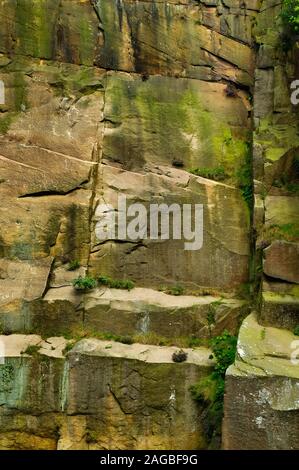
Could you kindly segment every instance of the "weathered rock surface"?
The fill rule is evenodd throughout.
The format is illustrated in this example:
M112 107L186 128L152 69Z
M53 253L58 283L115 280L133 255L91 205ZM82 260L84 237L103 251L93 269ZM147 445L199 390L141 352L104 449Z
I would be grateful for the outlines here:
M250 315L244 322L239 333L237 358L234 365L228 369L226 378L225 411L223 427L223 449L298 449L299 407L298 337L291 332L297 330L299 320L298 311L298 255L297 246L299 234L298 177L297 167L299 118L297 108L291 104L290 83L297 77L298 57L295 41L289 38L289 49L286 55L283 29L280 17L281 4L270 0L263 0L253 30L257 46L253 115L254 119L253 148L253 163L255 198L255 206L253 222L257 235L257 247L256 260L261 288L257 316Z
M96 203L101 201L103 190L111 191L111 184L122 184L114 189L132 191L129 202L155 202L160 190L170 202L203 203L205 207L205 220L207 225L205 251L201 252L200 270L195 268L195 254L181 252L178 243L156 243L142 254L144 270L131 270L130 266L139 262L139 249L125 264L129 266L127 275L153 285L163 279L186 282L228 290L247 280L249 244L249 219L246 206L239 190L235 188L237 170L244 165L249 126L248 113L244 92L232 100L225 95L225 85L164 77L152 77L145 82L140 78L133 78L127 74L111 73L104 77L104 71L71 65L45 64L23 58L4 67L2 76L8 85L7 109L2 118L3 132L0 141L2 178L1 193L4 203L0 212L0 217L6 224L0 240L3 256L28 260L52 255L60 265L71 259L79 259L84 266L90 261L91 269L99 271L96 258L103 255L95 249L90 257L90 230L94 234L94 227L90 222L90 214ZM229 185L217 184L209 180L192 177L187 171L171 169L172 162L181 160L186 167L199 167L224 168ZM106 258L107 264L114 262L115 270L125 275L119 265L123 263L123 246L115 245L114 260ZM170 264L173 250L179 253L178 265L190 265L189 271L179 276L184 270ZM147 195L135 193L137 179L146 183ZM218 241L225 230L231 247ZM220 256L224 260L218 265L206 260ZM122 164L122 169L100 164L108 161L113 164ZM153 259L152 247L160 248ZM50 169L44 167L49 157L51 161ZM154 261L149 271L147 258ZM228 224L226 219L232 215L234 220ZM197 105L204 97L204 107ZM218 271L207 272L214 266ZM217 215L212 213L217 204ZM160 271L158 280L154 273ZM7 213L8 206L14 209Z
M210 8L203 4L190 1L179 2L142 1L137 3L126 0L120 4L109 0L95 2L95 8L100 18L105 40L97 58L97 62L101 67L132 72L181 76L186 76L199 79L218 80L223 76L228 79L246 84L250 83L254 65L254 55L249 45L252 40L250 24L252 12L248 12L245 5L239 7L238 1L236 11L227 4L227 21L221 18L214 4Z
M53 260L53 258L45 258L30 262L12 261L2 258L4 259L0 259L0 290L1 294L0 305L4 305L20 299L31 301L42 297L46 290L48 278Z
M264 270L265 274L269 276L290 282L299 283L299 245L294 243L279 241L275 241L264 251L265 255Z
M227 329L234 334L248 306L234 295L246 289L253 263L251 229L255 229L261 256L254 254L262 286L259 325L251 315L243 325L240 335L238 359L227 375L224 433L224 448L298 448L298 375L291 366L287 342L295 339L290 332L272 329L271 325L293 329L298 325L298 146L298 112L290 102L289 83L296 77L296 47L287 53L281 49L280 4L271 0L208 0L204 2L189 0L29 0L0 0L1 17L0 46L0 79L5 83L5 104L0 104L0 322L7 359L0 367L0 449L199 449L206 447L201 411L191 398L189 386L210 372L212 364L207 349L188 350L188 360L182 364L172 363L173 348L83 340L65 357L63 350L70 345L62 336L101 335L162 337L175 345L181 340L206 339ZM126 194L128 203L142 203L148 210L151 203L204 204L203 247L197 251L184 250L184 240L149 239L147 230L139 241L132 241L127 234L104 240L96 238L98 204L110 204L116 213L117 197ZM130 292L99 288L88 294L77 294L71 285L75 277L109 275L117 279L132 279L137 287ZM157 291L161 287L180 285L201 295L171 296ZM252 186L251 141L253 145L253 171L256 206L254 216L251 212ZM196 168L199 175L222 175L221 182L191 174ZM79 268L69 272L71 261ZM17 332L29 334L25 336L10 335Z
M236 332L241 319L248 308L246 302L233 299L221 299L209 296L204 297L182 296L173 296L152 290L139 288L129 292L109 289L88 294L85 304L84 324L87 329L111 333L118 335L148 335L152 333L174 341L179 338L208 338L212 335L216 335L225 329L232 333Z
M262 282L260 308L258 318L262 325L293 329L298 325L298 306L299 292L297 287L299 258L297 246L299 237L298 172L297 166L299 117L297 108L291 104L290 84L297 76L296 68L298 63L297 48L294 39L290 38L288 55L284 50L284 39L285 32L281 24L280 13L281 5L270 0L263 0L254 31L256 42L260 45L257 55L256 83L254 101L254 142L253 163L256 182L255 187L261 199L256 207L255 226L258 236L257 247L261 249L260 267Z
M0 215L0 221L5 220L5 229L0 239L1 254L10 259L19 258L25 261L51 256L55 257L48 285L64 285L62 266L72 259L77 259L94 274L112 264L115 271L151 286L165 280L218 288L224 290L236 289L248 279L249 218L239 190L237 172L245 164L250 128L251 107L246 87L238 89L237 84L247 85L252 82L254 54L252 48L251 22L259 5L228 4L222 9L192 2L90 2L45 0L42 8L37 1L15 3L3 0L4 22L0 38L1 66L0 78L6 83L6 101L0 119L1 196L4 202ZM94 247L94 227L91 216L102 195L103 187L109 187L113 171L120 172L123 188L128 190L134 179L147 180L148 193L145 200L153 196L152 185L157 196L162 191L168 197L206 204L206 243L199 262L190 254L183 253L178 243L158 243L130 251L136 245L115 243L100 248ZM178 178L186 181L186 191L159 172L170 172L173 162L183 164L186 170L199 167L220 168L224 169L227 186L201 179L198 186L187 171ZM229 96L226 84L218 82L228 79L236 83L235 96ZM107 171L101 163L108 162L118 168ZM219 239L225 231L231 246ZM137 201L137 191L131 194L131 202ZM212 212L219 201L217 217ZM154 37L151 20L152 16L155 20ZM171 253L175 251L178 255L177 263ZM100 267L99 259L104 259L106 265ZM164 170L156 169L156 165L165 166ZM234 221L226 223L232 213ZM5 207L13 208L8 215ZM135 269L138 264L145 269Z
M7 333L16 332L28 333L33 332L46 335L61 334L67 337L74 336L96 336L102 334L107 335L141 339L149 343L169 342L174 344L189 343L193 340L203 340L219 334L225 329L236 335L240 322L248 312L248 302L232 298L224 298L213 296L171 295L151 289L141 288L135 288L130 292L122 290L105 288L97 289L90 293L81 294L76 292L71 286L49 289L43 299L36 299L30 302L21 298L17 301L4 304L1 309L0 323L2 330Z
M66 342L58 338L51 338L46 341L37 336L26 336L12 335L0 338L4 343L7 354L4 365L0 366L1 396L1 406L0 420L1 424L0 443L1 448L18 449L111 449L196 449L205 447L205 441L200 422L200 412L190 395L189 387L199 378L208 374L211 368L210 351L206 349L187 350L187 361L176 365L172 360L172 355L176 348L162 348L145 345L128 346L112 342L104 342L92 339L80 341L66 357L60 353ZM32 356L26 354L29 344L42 347Z
M142 285L150 285L158 287L164 284L182 283L195 288L200 286L215 287L221 290L232 290L248 280L249 234L249 215L248 208L239 190L231 186L191 175L182 170L162 167L158 174L130 172L103 164L103 180L97 188L100 204L109 204L117 211L119 194L125 194L127 198L127 205L138 202L145 206L150 214L150 204L193 204L203 204L203 247L199 250L185 250L185 239L175 240L163 238L163 228L158 240L150 239L150 218L148 222L147 233L136 243L128 237L118 237L118 226L113 240L98 239L94 230L92 234L92 250L90 258L90 269L93 274L108 274L114 277L132 278ZM190 219L194 221L194 208ZM216 263L216 259L221 259L221 263Z
M226 377L225 411L223 427L223 443L224 449L298 449L299 396L298 338L288 331L270 327L263 327L257 323L255 316L251 314L244 322L240 330L238 342L238 354L235 364L228 369Z
M267 226L274 225L282 226L290 224L291 225L290 229L298 227L299 221L298 206L299 208L299 198L294 196L295 197L285 196L268 196L265 201L266 215L266 222L265 220Z
M289 291L284 292L281 287L278 292L264 291L262 295L262 309L259 317L262 324L271 325L284 328L294 329L299 324L299 299L298 290L292 289Z
M62 62L86 65L93 65L97 50L99 40L98 33L98 20L92 6L91 1L85 0L43 0L42 3L38 0L27 1L23 0L17 2L8 0L1 0L1 9L5 12L0 39L0 50L5 53L51 60L58 60Z
M154 75L145 80L135 75L109 73L107 79L106 97L104 115L107 122L104 139L103 156L110 160L119 162L126 168L134 170L142 168L146 163L158 164L171 166L173 161L181 161L181 165L187 169L205 167L216 168L220 166L224 168L227 175L235 178L236 173L244 164L247 150L246 143L248 141L250 124L249 115L250 105L247 99L247 94L241 91L234 99L226 95L226 85L219 83L159 76Z

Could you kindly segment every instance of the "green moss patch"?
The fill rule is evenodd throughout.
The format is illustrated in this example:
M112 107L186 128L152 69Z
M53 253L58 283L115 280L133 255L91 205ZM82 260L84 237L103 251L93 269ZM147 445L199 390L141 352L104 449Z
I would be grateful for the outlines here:
M223 405L225 381L225 374L228 367L234 363L237 345L237 338L226 331L221 335L210 340L210 344L216 363L214 367L214 371L208 376L201 379L197 383L192 386L190 390L194 399L201 405L205 406L204 421L205 433L208 440L210 449L219 448L221 440L221 429L223 414Z

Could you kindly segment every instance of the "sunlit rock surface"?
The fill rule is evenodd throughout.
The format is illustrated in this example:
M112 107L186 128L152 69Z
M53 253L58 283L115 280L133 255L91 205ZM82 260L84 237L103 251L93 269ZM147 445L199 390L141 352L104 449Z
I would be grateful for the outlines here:
M190 386L213 370L209 350L196 345L227 330L234 335L255 302L258 314L247 318L241 329L237 361L227 372L223 448L298 448L298 376L290 364L290 342L297 340L293 333L298 325L298 146L298 110L291 105L289 84L298 74L298 49L283 50L279 14L281 5L270 0L195 0L0 0L1 19L0 42L0 78L5 84L5 103L0 105L0 325L6 358L0 369L1 411L0 449L205 449L208 445L202 420L205 410L191 398ZM126 195L128 204L141 202L148 210L151 204L203 204L203 247L197 251L184 250L186 240L149 239L148 232L137 242L121 234L110 240L97 238L98 205L105 204L117 211L118 195ZM130 292L100 287L89 293L79 293L71 286L75 278L87 275L133 280L136 286ZM188 350L188 360L180 365L171 360L180 344L196 346ZM106 334L112 339L146 343L126 345L116 341L100 341ZM252 288L253 277L261 290ZM252 187L256 206L252 211ZM159 347L151 343L175 345Z

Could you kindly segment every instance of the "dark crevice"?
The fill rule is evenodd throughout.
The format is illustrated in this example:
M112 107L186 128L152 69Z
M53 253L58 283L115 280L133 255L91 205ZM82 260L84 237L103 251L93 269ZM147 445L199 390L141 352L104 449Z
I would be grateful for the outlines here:
M123 407L120 401L116 395L113 391L111 386L109 383L108 386L109 391L117 404L119 407L122 413L126 415L131 415L131 413L126 411Z
M90 181L86 180L85 180L78 186L67 191L63 191L51 190L35 192L31 193L27 193L23 195L18 196L18 199L31 198L39 197L52 196L65 196L73 193L81 189L85 189L82 185L86 184Z

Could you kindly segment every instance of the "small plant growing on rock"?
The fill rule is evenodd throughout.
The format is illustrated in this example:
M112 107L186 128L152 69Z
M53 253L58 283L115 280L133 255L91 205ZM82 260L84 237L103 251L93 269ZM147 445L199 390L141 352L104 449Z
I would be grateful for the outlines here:
M62 352L64 356L65 355L69 353L67 352L70 352L74 347L76 342L75 341L71 341L69 342L68 342Z
M176 285L174 286L173 286L168 289L167 289L166 293L171 294L169 295L179 296L184 294L184 288L180 285Z
M120 336L118 339L118 341L122 343L122 344L131 345L135 342L134 341L132 337L127 335L128 336Z
M236 171L236 178L238 182L238 187L240 188L243 198L251 211L252 211L253 207L253 183L252 185L253 177L253 171L251 159L251 148L250 143L247 143L247 149L245 161L243 165Z
M294 194L298 194L299 192L299 183L287 183L286 186L286 190L291 193Z
M283 4L281 14L282 19L284 24L294 33L298 34L299 32L299 5L298 0L283 0Z
M264 327L260 332L260 337L262 341L265 340L266 334L266 330Z
M237 338L226 331L224 331L222 335L212 338L210 343L212 348L213 354L216 360L215 373L224 378L227 367L228 368L234 362L235 358L237 343Z
M122 280L120 281L116 281L115 286L115 288L120 289L125 289L129 291L133 289L135 286L134 282L130 280Z
M216 181L221 181L226 180L227 176L223 167L218 167L216 168L194 168L189 170L189 172L197 176L199 176Z
M185 291L184 287L178 284L177 285L168 287L166 286L160 286L158 290L165 293L169 295L179 296L184 294L185 292Z
M281 225L273 224L269 226L263 227L262 235L263 239L262 241L268 246L271 242L275 240L280 239L288 241L299 241L299 225L297 224L289 223Z
M109 277L104 275L100 275L98 278L98 281L100 285L104 285L111 288L120 289L124 289L129 291L133 289L135 286L134 282L130 280L113 280L113 279Z
M69 264L67 270L70 271L74 271L80 268L80 262L77 260L71 260Z
M201 379L189 389L194 399L207 407L204 418L204 425L207 430L207 435L210 442L209 448L218 447L221 439L221 426L223 414L223 403L225 380L225 373L228 367L234 363L237 344L237 338L224 331L223 334L210 340L210 345L213 353L212 358L216 360L213 373Z
M188 347L190 348L194 348L198 347L203 346L204 340L200 338L196 338L195 335L188 340Z
M184 350L180 349L180 350L174 352L172 356L172 358L173 362L177 363L181 363L186 361L188 356L188 355Z
M84 278L80 276L79 277L73 280L73 284L74 288L78 291L86 291L94 289L96 286L96 281L94 278L86 276Z
M299 336L299 324L297 324L294 329L293 331L294 335Z
M37 354L40 348L40 346L36 345L29 345L22 354L26 354L32 356L33 356Z
M85 434L85 437L86 443L96 443L97 441L97 436L95 432L91 430L87 430Z
M98 278L98 280L99 284L103 285L110 286L111 282L112 281L110 277L104 275L100 275Z

